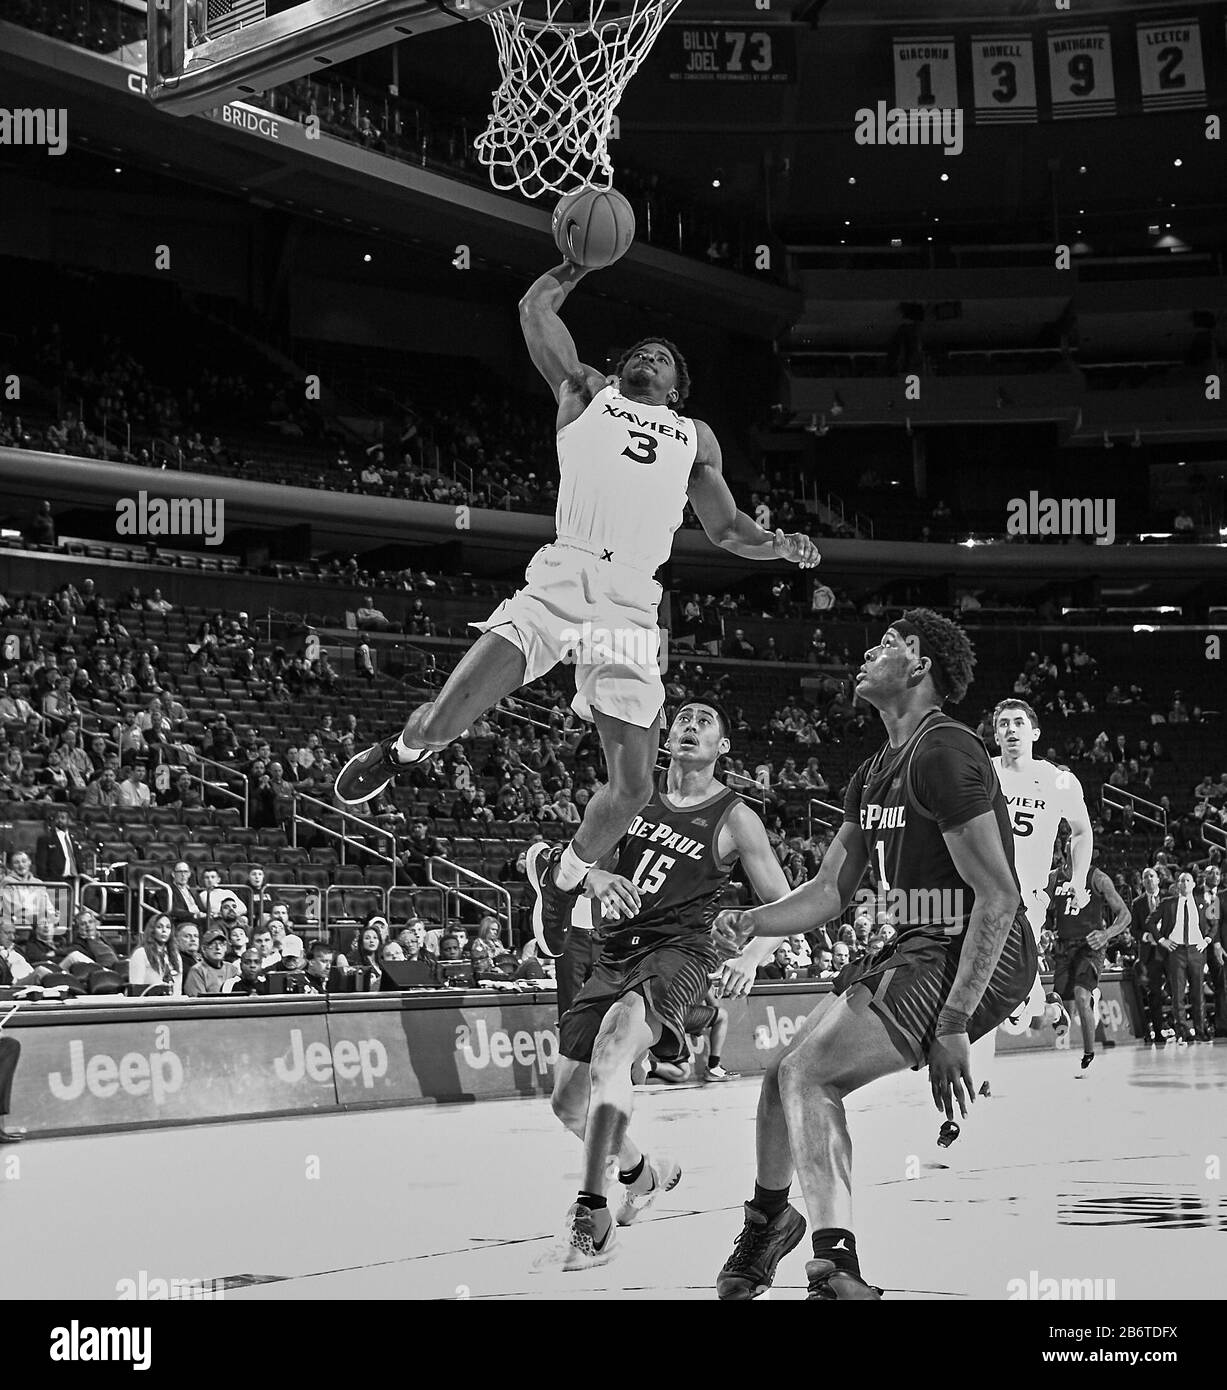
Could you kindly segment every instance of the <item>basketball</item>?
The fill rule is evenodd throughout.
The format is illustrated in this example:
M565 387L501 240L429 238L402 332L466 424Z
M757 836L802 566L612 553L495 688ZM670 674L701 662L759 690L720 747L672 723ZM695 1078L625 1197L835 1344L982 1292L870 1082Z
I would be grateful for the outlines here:
M556 206L552 219L552 231L559 250L567 260L588 269L606 268L622 257L629 248L635 236L635 217L628 200L616 190L598 190L586 188L564 196Z

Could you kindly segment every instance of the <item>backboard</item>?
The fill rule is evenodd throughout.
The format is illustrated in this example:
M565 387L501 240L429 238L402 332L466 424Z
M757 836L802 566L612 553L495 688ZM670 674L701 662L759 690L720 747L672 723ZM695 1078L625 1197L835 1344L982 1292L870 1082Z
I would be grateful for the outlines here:
M429 30L477 19L506 5L510 0L346 0L311 0L291 5L282 0L149 0L148 95L156 105L174 114L187 115L262 92L308 73L317 73L345 59Z

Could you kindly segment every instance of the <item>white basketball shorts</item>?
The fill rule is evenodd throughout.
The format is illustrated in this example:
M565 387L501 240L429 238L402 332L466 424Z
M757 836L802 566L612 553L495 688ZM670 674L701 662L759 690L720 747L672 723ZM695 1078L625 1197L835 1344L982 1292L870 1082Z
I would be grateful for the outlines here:
M658 619L661 586L649 575L607 558L599 547L556 542L540 549L526 568L524 586L499 606L485 622L469 624L483 632L493 631L513 642L526 656L525 685L541 678L562 660L575 663L576 694L571 706L581 718L593 722L593 710L645 729L658 723L664 703Z

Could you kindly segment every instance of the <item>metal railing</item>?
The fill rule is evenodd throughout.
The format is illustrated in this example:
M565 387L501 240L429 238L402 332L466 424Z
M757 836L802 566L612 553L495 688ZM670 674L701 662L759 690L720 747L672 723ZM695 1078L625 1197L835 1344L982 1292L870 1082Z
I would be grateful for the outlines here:
M1167 830L1167 812L1162 806L1121 788L1105 783L1101 789L1101 802L1104 807L1124 811L1128 810L1134 818L1155 826L1166 836Z
M837 829L843 820L843 807L812 797L807 799L807 837L812 839L815 820L824 829ZM820 814L815 815L815 807Z
M510 949L512 944L512 903L510 893L504 886L486 878L473 870L438 856L431 856L427 862L427 875L429 883L442 888L446 899L467 903L483 913L490 912L490 904L481 900L460 886L461 877L470 882L481 892L493 893L504 909L503 913L498 914L505 945ZM451 883L439 881L436 877L436 868L454 873L455 881ZM458 912L447 910L444 914L449 918L459 916Z
M872 519L847 506L841 497L829 491L820 495L815 483L814 499L816 508L820 511L824 507L831 520L838 519L843 525L851 527L860 537L874 539L874 524Z
M1208 846L1227 851L1227 832L1218 826L1208 825L1203 822L1200 828L1200 837L1202 842Z
M246 777L235 769L229 767L225 764L196 753L192 762L199 764L198 770L189 765L189 776L193 776L199 782L202 802L206 804L205 794L206 788L215 794L237 803L241 807L243 828L249 828L249 785ZM215 769L223 775L240 782L243 788L242 793L235 792L223 782L205 779L204 771L206 767Z
M341 863L346 864L345 852L348 846L390 864L393 874L393 886L396 886L399 863L397 855L397 838L395 833L350 811L342 809L309 794L295 791L292 800L291 845L298 849L298 828L301 824L341 841ZM389 852L375 849L364 840L347 834L345 829L339 829L302 814L299 809L300 802L321 808L326 814L340 817L343 822L349 822L389 841Z

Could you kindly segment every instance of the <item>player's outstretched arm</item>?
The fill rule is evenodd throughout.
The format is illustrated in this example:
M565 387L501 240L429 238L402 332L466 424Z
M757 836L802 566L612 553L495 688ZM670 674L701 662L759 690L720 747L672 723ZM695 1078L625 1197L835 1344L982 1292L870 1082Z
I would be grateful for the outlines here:
M868 858L863 836L857 828L845 822L823 858L818 874L810 881L777 900L752 909L743 916L739 929L753 937L780 937L807 932L839 915L850 902L863 877Z
M561 405L565 394L582 400L585 405L604 383L604 377L595 369L580 362L573 337L559 316L559 310L572 289L589 271L568 261L537 278L519 303L520 323L531 358Z
M738 508L722 473L722 453L714 433L705 422L696 420L697 452L688 487L688 497L707 536L714 544L746 559L757 560L786 559L804 568L814 568L820 561L820 555L812 539L802 533L768 532Z
M720 835L722 857L727 860L736 855L761 903L772 903L786 897L790 891L787 879L771 845L761 819L750 807L742 803L730 814ZM745 941L743 933L732 924L722 923L717 919L717 949L738 950L735 959L725 960L712 976L714 992L720 997L735 997L748 993L755 981L758 967L766 962L777 948L777 940L769 935Z

